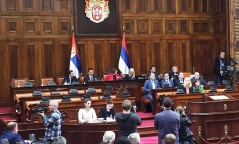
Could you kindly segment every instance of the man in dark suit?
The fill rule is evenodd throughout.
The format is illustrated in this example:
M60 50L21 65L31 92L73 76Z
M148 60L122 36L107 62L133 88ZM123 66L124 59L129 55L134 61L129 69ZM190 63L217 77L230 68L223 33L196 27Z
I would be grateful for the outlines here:
M79 83L79 81L76 77L75 75L74 77L74 73L71 69L68 73L68 76L64 77L64 80L62 81L62 85L69 85L77 83Z
M153 98L151 92L152 89L160 88L158 80L155 79L155 74L153 73L151 73L149 78L151 79L145 81L144 86L145 97L149 99L150 99L151 105L152 109L153 108L152 106Z
M196 72L195 71L194 76L191 80L192 82L198 79L200 80L200 85L207 85L207 84L203 78L199 73L200 72Z
M225 73L226 67L226 63L227 65L225 58L225 52L220 52L220 53L219 57L216 58L214 64L214 74L216 78L216 82L219 86L220 85L222 84L223 77Z
M97 80L98 79L97 76L94 75L94 72L92 68L88 68L88 76L87 74L84 78L84 83L91 82L93 82Z
M28 144L32 143L28 140L23 140L20 134L18 134L18 126L16 122L10 122L7 124L6 131L3 132L0 138L0 140L5 139L7 139L9 143L9 144L13 144L21 142L24 144ZM2 144L1 140L0 143L1 144Z
M174 87L174 83L172 79L169 79L169 74L167 73L165 73L163 74L164 78L165 79L161 80L161 87L164 88L165 86L166 83L169 87Z
M175 79L174 83L175 85L174 86L179 88L183 86L182 85L184 82L184 76L183 72L180 72L177 79Z
M158 79L158 72L157 74L155 66L151 66L150 69L150 73L149 71L146 75L146 79L149 79L150 74L153 73L155 74L155 78Z
M179 139L178 131L180 127L180 115L178 113L171 110L172 101L169 97L165 97L164 101L163 102L164 111L161 112L156 114L154 120L154 126L158 131L158 144L162 144L162 142L165 136L170 133L174 134L176 136L177 144Z

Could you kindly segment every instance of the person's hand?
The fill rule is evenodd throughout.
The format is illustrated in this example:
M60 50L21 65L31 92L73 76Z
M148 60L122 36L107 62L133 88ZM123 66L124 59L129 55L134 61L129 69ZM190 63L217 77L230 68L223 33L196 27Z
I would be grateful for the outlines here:
M31 144L31 141L29 140L24 140L25 143L30 144Z
M38 114L39 114L43 117L44 116L44 112L38 112Z

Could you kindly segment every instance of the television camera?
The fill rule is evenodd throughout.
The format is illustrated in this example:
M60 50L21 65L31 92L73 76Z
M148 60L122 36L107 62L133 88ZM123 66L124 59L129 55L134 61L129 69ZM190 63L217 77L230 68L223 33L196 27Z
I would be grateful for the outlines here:
M234 76L236 72L237 74L236 65L237 63L238 65L238 61L234 58L230 58L230 61L234 64L230 66L230 65L227 66L225 72L224 77L223 84L227 85L231 85L231 86L233 85L235 80L234 81Z

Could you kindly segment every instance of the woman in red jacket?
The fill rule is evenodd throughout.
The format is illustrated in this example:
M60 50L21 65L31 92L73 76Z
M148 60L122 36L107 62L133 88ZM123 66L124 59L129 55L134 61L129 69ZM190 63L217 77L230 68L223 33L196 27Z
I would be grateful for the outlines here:
M111 73L109 73L106 79L108 81L113 81L123 78L118 74L118 70L115 68L113 68Z

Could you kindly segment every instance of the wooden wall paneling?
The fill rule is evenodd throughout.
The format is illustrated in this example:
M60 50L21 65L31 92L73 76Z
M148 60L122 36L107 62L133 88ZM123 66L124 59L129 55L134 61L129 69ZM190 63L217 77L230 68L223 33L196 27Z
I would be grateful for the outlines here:
M71 9L70 5L71 7L70 3L71 5L70 1L72 0L56 0L55 3L56 1L56 6L57 12L70 12L70 7Z
M209 11L209 0L201 0L201 12L206 13Z
M153 0L152 4L152 8L151 8L153 12L160 13L162 13L162 0Z
M136 0L136 3L137 13L144 13L148 12L148 6L149 0Z
M0 100L0 105L2 106L6 106L10 104L10 100L9 93L10 95L9 88L9 83L11 79L10 70L10 60L9 43L4 42L0 42L0 43L2 46L0 48L0 66L2 69L0 76L0 89L1 93Z
M43 70L42 68L43 73L42 77L50 77L54 76L54 67L56 67L55 63L54 65L55 59L55 51L54 47L55 49L54 42L52 41L44 41L43 44L43 56L42 54L43 60L42 62L43 66Z
M6 32L5 30L6 34L6 35L11 36L19 36L20 34L20 18L16 17L12 18L6 18L5 20L5 24L6 28L5 26Z
M66 40L60 40L59 42L58 40L58 45L59 51L62 53L60 53L58 61L60 62L61 68L59 69L58 70L59 73L56 74L60 77L66 76L69 70L70 59L71 47L71 42ZM78 49L79 55L80 53L79 49L80 49L78 44L76 44Z
M185 19L181 19L179 20L178 21L178 25L177 23L178 27L178 33L181 34L189 34L189 26L190 28L189 24L189 20Z
M46 19L42 19L40 20L41 22L41 28L42 32L41 30L41 35L43 35L47 36L55 34L55 21L53 17L52 19L50 18Z
M134 24L134 19L123 19L123 24L125 27L125 33L128 34L135 34L135 29L134 31L135 27L134 29L135 25Z
M29 18L23 18L23 24L24 28L23 29L23 33L24 37L30 36L28 37L36 36L39 30L38 27L38 19L35 17L29 17L31 18L27 17Z
M61 18L63 19L57 19L57 28L58 26L57 30L57 34L60 35L68 35L68 37L71 33L71 22L69 18L63 18L65 19Z
M19 44L16 42L8 42L8 46L10 54L9 55L10 73L10 77L17 78L18 78L18 50Z
M134 4L134 0L123 0L121 1L122 11L124 13L132 13L133 11Z
M150 29L149 31L151 32L148 34L157 34L157 36L162 36L163 29L162 31L163 27L162 29L162 19L151 19L150 22L149 30Z
M54 6L55 8L54 1L54 0L39 0L40 12L54 12Z
M166 47L167 51L166 49L167 54L165 55L165 59L167 62L167 64L163 72L169 72L167 71L171 70L172 66L177 65L178 65L177 56L178 53L179 55L180 51L177 46L177 41L175 40L167 40L165 44L166 44Z
M19 44L17 48L17 58L16 56L17 60L17 73L18 71L17 76L19 78L23 78L28 77L29 73L27 72L29 72L28 61L28 49L24 44L24 42L19 42Z
M105 41L100 41L102 42L98 42L94 43L93 51L92 54L93 54L92 57L93 58L95 59L92 59L93 63L93 64L94 65L90 66L89 67L93 67L96 73L100 74L101 76L102 70L102 52L103 48L107 48L106 46L108 45L103 42ZM87 71L88 67L85 68Z
M167 62L168 56L168 52L167 41L165 40L160 41L162 42L162 47L160 47L159 57L156 59L160 59L160 67L158 68L157 69L158 72L163 73L165 71L166 71L168 64L168 60Z
M164 62L164 57L162 57L166 54L162 53L163 44L162 40L156 40L152 41L152 49L153 55L152 53L151 58L152 56L154 61L149 65L150 66L145 68L147 72L148 72L151 65L155 65L156 69L157 67L157 72L162 72L162 65ZM149 55L148 57L150 57Z
M147 23L149 23L147 19L138 19L136 20L137 24L137 34L149 34L149 24Z
M165 34L176 34L176 20L170 19L165 19Z
M191 58L192 60L191 51L191 45L189 40L178 40L178 46L181 51L182 51L181 54L181 65L179 67L180 70L186 72L184 71L188 72L191 72L192 70L192 62ZM180 59L179 57L178 59Z
M26 56L27 54L28 59L27 66L28 68L26 73L28 73L27 77L31 80L35 79L33 80L35 80L36 76L35 78L35 66L34 68L35 64L35 59L36 55L35 52L36 42L24 42L24 47L26 47L27 51Z
M37 1L35 0L21 0L20 2L19 0L20 10L22 12L37 12Z
M162 2L165 2L162 4L166 7L163 8L165 8L164 13L169 14L175 14L176 12L176 0L167 0Z
M137 70L136 72L137 59L136 61L135 55L135 51L133 51L133 42L126 39L126 46L128 50L128 52L130 59L130 65L133 69L134 68L136 75L139 74Z
M191 5L192 1L190 0L178 0L178 4L179 2L178 7L178 13L181 14L190 14L192 10L191 9Z

